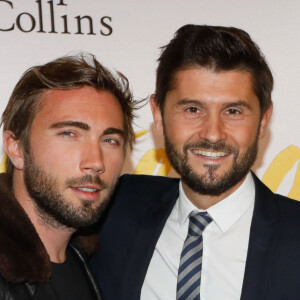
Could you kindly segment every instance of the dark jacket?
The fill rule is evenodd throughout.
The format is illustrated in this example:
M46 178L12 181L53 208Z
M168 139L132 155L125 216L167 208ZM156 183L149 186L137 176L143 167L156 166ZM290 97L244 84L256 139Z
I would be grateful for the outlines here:
M100 233L101 239L101 249L92 260L91 265L99 284L103 297L110 300L140 300L141 289L158 239L179 195L178 179L172 179L155 176L133 175L125 175L121 179L115 195L114 200ZM300 300L300 202L278 195L273 194L254 174L255 188L255 203L249 238L249 244L242 290L241 300ZM106 257L110 257L109 262Z
M51 262L46 250L35 229L25 212L12 194L10 181L7 175L3 173L0 176L0 300L28 300L32 299L39 300L52 300L57 299L51 286L48 282L51 276ZM97 238L86 233L81 234L77 232L69 245L81 264L83 273L84 271L89 279L95 295L95 299L101 299L97 286L89 269L86 264L83 251L90 255L95 249Z

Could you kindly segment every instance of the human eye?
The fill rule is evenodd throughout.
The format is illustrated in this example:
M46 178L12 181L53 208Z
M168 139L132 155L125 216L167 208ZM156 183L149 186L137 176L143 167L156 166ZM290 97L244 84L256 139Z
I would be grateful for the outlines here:
M246 115L246 112L244 108L242 107L230 107L224 110L224 117L229 120L235 121L239 121L244 119Z
M65 138L71 138L75 137L75 133L71 131L62 131L57 134L60 136L61 136Z
M105 143L114 144L118 144L118 141L112 138L106 138L103 140Z
M123 143L123 139L120 137L105 137L104 139L103 137L103 142L108 145L113 146L117 146L115 147L122 145Z
M228 109L227 109L225 113L228 115L234 116L235 115L240 115L242 113L241 110L240 110L236 108L230 108Z
M184 110L187 112L193 114L199 113L200 112L199 108L198 108L194 106L190 107L188 107Z

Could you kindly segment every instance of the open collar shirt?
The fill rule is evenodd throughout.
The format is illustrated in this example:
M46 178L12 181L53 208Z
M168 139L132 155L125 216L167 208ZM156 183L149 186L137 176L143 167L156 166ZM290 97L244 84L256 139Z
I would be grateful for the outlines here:
M244 181L236 191L218 203L208 208L207 211L213 220L206 228L203 234L203 258L200 291L201 300L227 300L240 299L244 275L248 246L251 222L253 214L255 193L255 188L253 179L251 174L249 173ZM187 235L189 222L189 215L193 210L202 211L194 206L189 200L185 194L180 182L179 189L179 197L167 221L155 248L146 276L141 293L141 300L153 300L157 299L166 300L172 300L176 299L176 294L177 276L182 248Z

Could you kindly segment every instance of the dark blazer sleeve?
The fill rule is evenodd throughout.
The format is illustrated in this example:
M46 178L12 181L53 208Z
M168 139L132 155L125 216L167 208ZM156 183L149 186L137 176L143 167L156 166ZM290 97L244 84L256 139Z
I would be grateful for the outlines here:
M178 179L174 179L156 176L136 175L124 175L120 179L116 190L104 221L99 232L100 240L100 249L96 255L90 260L91 267L99 284L104 299L114 300L119 300L126 299L130 300L139 299L141 289L157 240L172 209L178 197Z
M300 300L300 202L273 193L254 175L256 191L254 212L250 232L249 244L241 300Z

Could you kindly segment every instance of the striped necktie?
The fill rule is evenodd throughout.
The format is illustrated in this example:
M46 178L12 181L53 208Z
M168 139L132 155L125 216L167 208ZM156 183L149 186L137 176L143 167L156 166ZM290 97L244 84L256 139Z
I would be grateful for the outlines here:
M190 214L189 221L189 228L187 237L184 243L183 248L181 255L180 263L178 271L177 288L177 300L200 300L200 287L201 275L202 263L203 245L203 241L202 234L207 225L212 221L212 219L207 212L200 212L194 211Z

